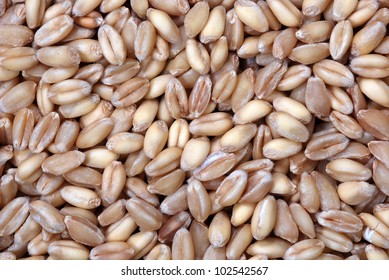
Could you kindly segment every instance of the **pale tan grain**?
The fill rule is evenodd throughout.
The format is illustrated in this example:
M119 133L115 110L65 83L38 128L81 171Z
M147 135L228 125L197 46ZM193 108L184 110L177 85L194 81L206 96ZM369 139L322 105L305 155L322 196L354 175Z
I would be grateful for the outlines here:
M231 153L216 152L211 154L210 154L200 166L194 170L194 174L195 178L201 181L208 181L216 178L227 173L227 172L231 170L236 162L235 155Z
M189 209L192 216L199 222L203 222L207 219L211 212L211 202L208 194L206 190L200 181L193 179L189 184L187 188L187 200Z
M135 253L132 259L137 260L141 258L151 251L150 250L156 245L156 244L158 240L157 237L157 232L153 231L144 231L132 235L127 241L127 243L131 245L134 249Z
M136 152L132 153L128 155L127 159L125 160L124 165L127 176L131 177L139 174L143 172L145 167L150 161L151 159L146 156L143 149Z
M118 199L118 200L109 206L105 208L103 212L100 213L97 217L98 223L102 226L106 226L116 222L122 218L123 218L126 212L126 210L125 206L126 202L125 199Z
M288 157L297 153L301 151L302 147L301 143L291 140L284 138L278 138L268 141L263 147L263 154L268 158L273 160L277 160Z
M168 195L174 193L183 183L185 179L185 173L182 169L177 169L165 175L153 177L153 180L150 180L150 183L147 188L149 192L153 194Z
M84 246L74 241L70 240L58 240L50 243L48 250L49 255L58 259L65 260L87 260L89 256L89 250Z
M188 123L185 119L180 118L180 119L175 120L170 126L168 135L167 144L168 147L177 147L181 149L183 149L190 138L189 124Z
M57 234L63 232L65 229L64 217L55 207L48 203L41 200L36 200L31 202L29 206L29 211L32 217L36 222L42 226L42 228L51 233Z
M92 223L96 225L97 225L98 221L96 216L93 212L93 210L90 210L77 207L73 206L64 206L60 211L61 214L65 216L80 216L88 220Z
M129 260L134 254L134 249L131 245L126 242L108 242L97 246L93 248L90 252L89 258L93 260Z
M283 258L288 260L297 259L313 259L317 257L322 253L324 248L324 244L321 240L315 239L308 239L299 242L293 245L286 251L284 256L283 257Z
M222 6L218 6L213 8L210 12L206 23L201 30L200 34L199 35L200 42L204 44L206 44L217 41L223 34L225 27L225 23L226 11L224 7Z
M162 215L160 211L155 208L150 204L138 198L132 198L127 201L126 206L127 210L130 214L130 215L135 221L139 227L145 230L153 230L159 229L162 225Z
M187 260L194 259L194 246L192 238L188 230L184 228L182 228L178 230L174 236L172 244L172 260Z
M6 24L2 24L0 28L0 35L1 33L0 39L1 45L7 46L10 47L20 47L25 46L29 44L33 41L34 37L34 34L32 30L27 27L22 25Z
M150 8L147 11L147 17L158 31L160 35L161 36L167 41L170 43L178 43L180 40L180 33L178 28L169 15L165 12L161 10Z
M85 188L73 186L66 186L60 189L60 191L61 195L65 201L69 203L70 204L83 209L93 209L97 208L100 204L101 200L97 194L97 193L92 190Z
M76 151L70 151L64 153L51 156L46 159L42 162L42 170L47 173L49 173L55 175L61 175L74 169L81 165L85 158L84 154L82 152Z
M336 186L334 182L330 180L327 176L317 171L313 171L311 174L314 180L314 182L318 191L320 199L320 208L325 211L334 210L339 210L340 208L340 200L335 188L336 188Z
M145 257L146 260L171 260L171 248L167 245L163 244L159 244L155 246Z
M316 229L316 234L317 238L323 242L327 248L334 250L338 252L350 252L353 248L353 244L349 237L346 234L329 229L324 227L318 226Z
M253 237L257 240L262 240L266 238L270 233L273 229L276 223L277 212L277 205L276 201L274 197L270 195L268 195L257 204L251 218L251 230Z
M47 153L43 152L41 153L33 154L22 161L19 165L15 175L15 179L17 182L24 183L31 183L38 179L42 173L41 166L42 162L48 157Z
M14 233L21 227L28 216L29 200L27 197L19 197L10 201L0 212L0 230L1 236L6 236Z
M227 244L230 239L231 235L231 226L228 215L225 212L221 211L214 216L210 224L208 232L208 237L210 242L213 247L217 247L218 248L223 247Z
M117 221L109 225L106 229L104 233L106 240L106 241L110 242L119 241L126 241L137 228L138 227L134 220L135 219L132 219L128 213L127 214Z
M80 166L76 168L64 174L63 173L63 177L70 183L77 186L88 188L99 188L101 185L101 180L102 176L100 172L92 168L85 166Z
M258 72L255 83L255 93L258 98L263 99L270 95L275 89L280 81L287 70L287 63L284 61L276 60L263 68Z
M182 185L180 188L173 193L169 195L164 198L160 205L160 209L162 213L170 215L173 215L188 209L187 192L187 186L189 185Z
M272 182L271 189L268 191L271 193L281 195L290 195L296 193L297 189L296 185L284 174L279 172L277 172L277 165L276 165L273 171L272 176Z
M158 238L159 242L165 243L173 241L174 236L175 234L181 227L188 228L191 222L191 218L192 218L188 212L184 211L183 211L171 217L167 220L159 231Z
M87 126L82 129L79 134L76 141L76 146L79 148L89 148L94 146L100 142L109 135L113 127L113 123L111 119L109 118L102 118L93 122Z
M380 21L374 22L368 24L354 35L351 46L351 55L358 56L369 53L376 48L381 41L385 35L385 24Z
M85 245L94 247L104 243L105 239L103 234L101 230L95 225L88 220L84 218L77 216L65 216L64 220L65 224L70 236L74 240L80 243Z
M284 25L289 27L293 27L297 26L301 24L303 15L302 14L289 0L272 0L267 2L271 10L280 23Z
M132 131L135 132L139 133L143 132L147 129L148 129L154 120L157 114L159 108L159 104L158 100L154 99L152 100L144 100L140 105L136 111L135 111L133 119L133 126Z

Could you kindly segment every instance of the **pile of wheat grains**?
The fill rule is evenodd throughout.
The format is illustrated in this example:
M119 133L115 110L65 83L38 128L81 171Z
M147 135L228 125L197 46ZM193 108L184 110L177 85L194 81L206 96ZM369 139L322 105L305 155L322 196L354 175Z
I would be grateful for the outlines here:
M0 0L0 259L259 259L389 259L389 40L387 29L389 21L389 0L270 0L264 1L232 0Z

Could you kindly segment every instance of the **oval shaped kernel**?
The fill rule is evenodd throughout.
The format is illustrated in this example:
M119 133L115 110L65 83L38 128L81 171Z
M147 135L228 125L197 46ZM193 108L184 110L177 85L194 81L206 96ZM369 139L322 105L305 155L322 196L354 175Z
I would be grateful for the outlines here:
M162 227L162 215L160 211L155 208L150 204L143 200L138 198L130 198L126 204L126 208L131 216L139 227L146 231L149 230L156 230Z
M74 23L73 19L68 15L60 15L50 20L43 25L36 31L34 39L35 39L35 43L42 47L52 45L59 42L67 36L71 31L73 29Z
M356 180L364 181L370 179L372 173L370 169L358 162L348 159L336 159L327 164L326 171L328 175L337 180L343 182L351 181Z
M85 158L85 156L82 152L76 151L70 151L64 153L53 155L45 159L42 163L42 171L55 175L61 175L76 168L81 165Z
M44 230L50 233L57 234L62 232L66 229L63 216L58 209L57 209L52 205L44 201L40 200L36 200L31 202L29 211L35 221L41 225Z
M201 182L197 180L192 180L189 184L187 188L187 195L188 205L190 212L194 218L198 221L203 222L207 219L211 212L211 202L208 194Z
M48 251L49 255L57 259L66 260L87 260L89 256L89 250L84 246L72 240L58 240L51 242L48 248Z
M284 259L289 260L299 260L297 259L304 260L315 259L321 255L325 247L324 243L321 240L317 239L309 239L301 241L300 241L291 246L285 253L283 257Z
M97 246L92 249L89 256L91 260L129 260L134 254L134 249L131 245L126 242L112 241L113 242L108 242Z
M10 235L17 231L23 224L26 219L27 219L29 207L29 197L19 197L12 200L5 206L4 206L0 212L0 235L5 236Z
M232 153L216 152L209 155L200 167L199 167L194 170L194 174L195 178L201 181L208 181L219 177L225 174L232 169L236 161L236 156Z
M352 182L347 182L339 184L337 190L340 199L346 203L350 205L356 205L365 201L371 198L377 190L377 188L373 185L366 182L350 181Z
M270 159L277 160L289 157L290 156L296 154L301 151L303 145L299 142L284 138L278 138L268 141L263 147L263 152L264 156Z
M67 229L71 238L79 243L92 247L97 246L104 243L105 239L101 229L88 220L79 216L65 216L64 220Z
M257 5L251 1L243 0L239 0L235 2L234 7L236 13L239 19L246 25L255 30L259 32L266 32L269 28L269 23L261 8Z
M360 88L363 94L364 94L370 99L379 104L388 108L389 106L389 87L384 81L380 79L376 79L362 78L361 77L357 79L358 85ZM367 72L371 72L368 69Z
M300 122L291 115L287 113L281 112L272 112L267 118L267 120L273 129L275 129L279 135L294 141L301 142L306 142L309 137L309 132L307 128Z
M340 232L350 233L355 232L362 230L363 226L362 220L355 214L340 210L329 210L320 212L315 215L319 224L325 227L327 227L335 231Z
M80 187L72 186L66 186L62 188L61 188L60 192L62 197L64 200L72 205L85 209L92 209L96 208L100 205L101 201L101 200L97 194L93 191L89 189Z
M0 112L7 113L15 113L21 109L25 108L32 104L34 100L34 96L36 95L37 86L35 82L31 81L25 81L16 85L6 92L0 96Z
M322 79L326 84L335 86L344 87L351 87L354 83L354 77L351 71L347 67L342 64L332 60L324 59L319 62L315 63L313 67L313 73L318 77Z
M244 124L248 123L255 122L264 117L269 113L271 112L272 107L268 102L260 100L253 100L243 105L237 112L236 110L235 114L233 118L233 121L238 124Z
M145 166L145 172L150 176L156 176L163 175L173 170L177 167L179 166L181 157L182 151L180 148L174 147L169 147L171 148L167 148L162 151L152 160Z
M248 176L246 172L241 170L235 170L228 176L224 179L216 191L215 198L215 203L216 203L222 206L229 206L235 204L241 197L247 184Z
M253 138L257 131L257 126L254 124L245 124L241 125L237 125L225 133L221 138L219 142L220 150L224 152L235 152L247 145L252 138Z
M302 22L303 18L303 14L289 1L279 0L271 0L267 2L269 6L269 7L274 14L274 15L278 20L280 23L286 26L291 27L299 26Z
M185 16L184 23L185 30L188 37L192 38L199 34L203 28L206 24L209 16L209 12L210 8L208 2L204 2L200 1L202 2L197 2L188 12Z

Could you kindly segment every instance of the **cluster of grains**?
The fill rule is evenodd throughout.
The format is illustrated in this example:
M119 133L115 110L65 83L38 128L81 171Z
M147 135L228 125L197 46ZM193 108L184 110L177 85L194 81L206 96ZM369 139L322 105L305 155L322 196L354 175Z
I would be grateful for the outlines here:
M0 259L331 259L389 259L389 38L386 33L389 20L389 0L206 0L0 0Z

